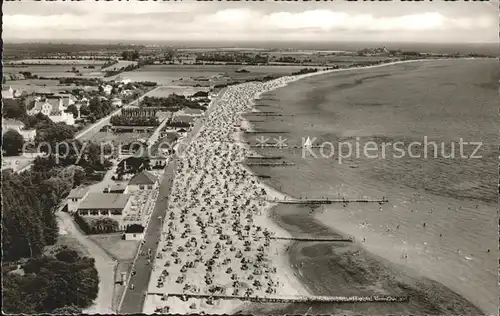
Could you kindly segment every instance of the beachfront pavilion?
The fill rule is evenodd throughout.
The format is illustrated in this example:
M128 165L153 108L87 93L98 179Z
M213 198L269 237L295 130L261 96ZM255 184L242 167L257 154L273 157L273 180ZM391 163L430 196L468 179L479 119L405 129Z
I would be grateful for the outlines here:
M131 199L132 195L128 194L110 193L89 193L86 198L82 201L78 207L77 213L84 218L95 219L107 217L115 220L119 223L120 229L125 229L122 215L127 212L127 209L131 207Z

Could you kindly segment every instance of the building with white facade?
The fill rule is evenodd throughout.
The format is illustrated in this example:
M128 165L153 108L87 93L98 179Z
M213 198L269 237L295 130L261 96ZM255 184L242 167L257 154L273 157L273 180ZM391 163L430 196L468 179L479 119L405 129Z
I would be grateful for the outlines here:
M157 177L151 173L145 170L143 170L135 175L130 181L128 184L127 188L128 192L134 192L147 190L151 190L155 189L158 185L158 181L159 182Z
M145 229L144 226L143 226L139 224L131 224L133 225L129 225L125 231L125 240L142 240L144 237L144 233Z
M77 210L78 215L85 219L91 219L110 218L118 222L119 227L123 230L127 228L124 220L124 216L131 207L131 194L109 193L89 193L80 203Z
M67 110L67 106L64 106L64 98L58 97L49 97L51 98L46 98L35 101L35 104L33 108L27 111L27 114L31 116L36 114L41 113L49 117L49 119L55 123L63 122L69 125L74 125L75 119L72 113L64 112ZM66 102L69 103L69 101Z
M67 197L68 213L73 213L77 211L80 204L88 195L89 193L89 188L87 187L80 187L82 188L78 188L72 189Z
M35 129L25 129L25 124L20 121L12 119L2 119L2 135L6 133L9 130L13 130L20 134L26 142L31 142L35 140L36 134L37 134Z

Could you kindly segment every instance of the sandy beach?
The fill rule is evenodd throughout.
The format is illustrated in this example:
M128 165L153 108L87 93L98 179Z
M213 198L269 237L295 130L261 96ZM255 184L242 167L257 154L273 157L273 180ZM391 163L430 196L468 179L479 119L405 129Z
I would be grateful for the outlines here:
M250 150L238 141L240 130L238 126L241 121L240 114L250 110L252 106L251 100L258 94L280 86L298 78L287 77L265 83L252 83L229 87L222 97L217 101L201 129L185 151L180 156L169 207L159 248L161 249L153 263L154 267L148 293L158 293L147 297L144 313L160 312L181 313L230 313L238 309L243 301L192 298L181 300L163 294L204 294L261 297L276 296L305 295L309 293L295 277L285 254L289 247L289 242L272 240L271 237L289 237L288 233L275 225L267 212L272 205L267 200L281 197L278 192L259 183L258 178L241 165L245 157L251 154Z
M291 243L272 239L272 237L290 237L290 233L276 225L269 211L274 205L267 200L286 198L285 195L259 181L258 177L242 165L245 157L257 155L243 142L241 130L248 127L248 122L244 121L240 114L255 111L253 101L263 93L285 86L289 83L303 78L329 72L352 71L356 68L323 71L304 75L284 77L263 83L247 83L229 87L214 105L199 132L191 142L185 152L180 155L164 226L158 254L152 263L154 267L143 312L147 313L164 312L184 314L189 313L231 313L241 309L244 304L242 300L224 300L213 298L187 297L183 299L168 296L167 294L192 294L241 296L252 297L307 295L312 293L299 280L287 254ZM386 66L404 62L396 62L366 67L370 68Z

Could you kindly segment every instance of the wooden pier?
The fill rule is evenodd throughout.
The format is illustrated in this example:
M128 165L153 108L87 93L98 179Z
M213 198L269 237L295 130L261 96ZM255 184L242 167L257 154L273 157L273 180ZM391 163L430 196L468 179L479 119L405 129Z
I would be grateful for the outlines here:
M257 177L263 179L267 179L271 178L271 176L267 175L256 175Z
M244 133L249 134L284 134L289 132L281 131L244 131Z
M282 156L247 156L246 159L254 159L271 160L280 159L284 159L284 157Z
M270 237L271 240L280 240L293 241L314 242L354 242L355 239L353 237L343 238L332 238L322 237L324 238L318 237L315 238L311 237ZM261 237L264 238L266 237Z
M260 162L262 163L256 162L246 162L246 165L249 166L262 166L277 167L284 166L282 167L289 166L294 166L295 164L296 163L288 162L279 162L275 163L271 162Z
M267 201L272 203L291 204L323 204L344 203L377 203L381 204L390 202L386 198L378 199L330 199L325 199L267 199Z
M283 148L287 148L288 146L285 144L281 146L275 145L265 144L262 144L258 145L250 145L250 148L281 148L279 149Z
M168 297L177 297L184 301L186 301L191 298L200 299L207 299L236 300L263 303L311 303L315 302L330 303L362 303L385 302L407 302L410 298L406 296L384 296L380 295L368 296L295 296L287 295L289 296L268 295L264 297L254 296L246 296L240 295L236 296L228 295L194 294L172 293L168 293L148 292L148 295L155 295L160 296L164 299L168 299Z

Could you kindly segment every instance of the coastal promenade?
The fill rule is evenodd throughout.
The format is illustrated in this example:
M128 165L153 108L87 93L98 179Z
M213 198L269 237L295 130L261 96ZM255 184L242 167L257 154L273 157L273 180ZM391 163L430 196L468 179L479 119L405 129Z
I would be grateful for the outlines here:
M142 252L147 253L151 248L151 259L146 255L138 255L133 265L133 269L137 273L133 276L129 276L129 281L125 284L126 288L118 308L120 314L137 314L141 313L147 291L148 286L151 275L152 263L157 251L158 245L161 235L163 223L168 207L168 200L174 177L176 160L175 156L165 169L163 180L160 185L160 189L153 212L146 229L143 242L138 250L138 254ZM133 289L130 288L130 284L134 285Z

